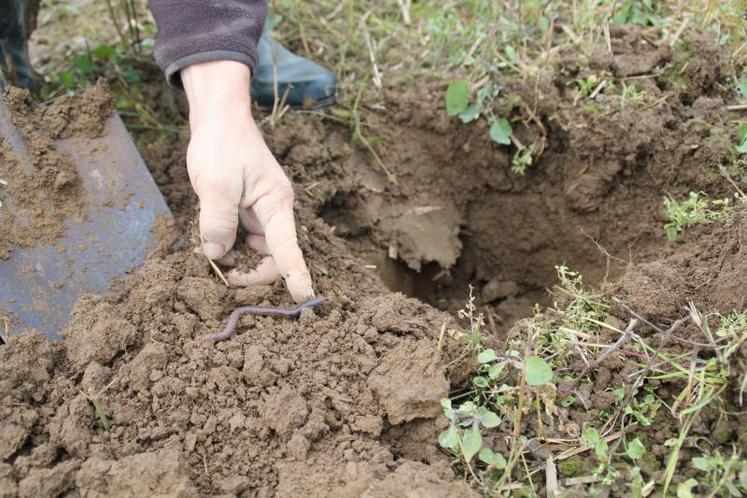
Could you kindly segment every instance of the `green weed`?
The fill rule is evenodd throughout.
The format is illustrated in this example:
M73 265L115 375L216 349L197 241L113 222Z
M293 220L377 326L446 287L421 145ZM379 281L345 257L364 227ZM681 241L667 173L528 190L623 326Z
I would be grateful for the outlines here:
M579 89L579 94L580 98L584 98L588 97L592 93L599 83L599 79L597 75L592 74L582 79L576 79L575 82Z
M105 409L101 402L101 397L116 381L116 379L96 393L90 391L82 393L89 401L94 409L94 411L98 417L105 432L110 431L110 422Z
M615 24L637 24L641 26L650 26L658 24L661 20L661 4L664 2L656 2L653 0L624 0L617 13L612 17L611 22Z
M723 199L709 200L702 197L703 193L695 192L691 192L685 201L679 202L669 197L664 197L664 205L665 215L668 221L664 226L665 233L670 240L676 240L685 229L698 224L726 218L730 212L730 204L729 199Z
M593 485L606 487L625 479L632 496L646 497L659 482L665 496L680 468L683 448L695 449L690 430L706 406L730 417L723 395L733 379L747 392L747 376L738 370L732 358L747 340L747 313L701 314L691 303L686 314L665 330L641 317L621 302L617 303L633 317L623 330L610 322L610 305L604 295L588 292L580 275L564 266L557 266L559 282L554 292L561 304L515 326L503 349L484 348L482 340L469 341L470 353L478 366L467 387L441 402L450 426L439 436L439 444L449 452L488 496L504 496L520 489L536 495L540 469L558 471L567 478L577 476L583 467L574 457L588 451L598 463L586 480ZM678 491L726 497L727 482L739 486L733 477L745 473L741 454L736 451L730 459L703 454L697 465L704 469L695 482L678 484ZM600 365L614 355L623 355L629 368L625 384L608 387L612 401L606 410L590 410L579 388L593 385ZM661 472L657 458L647 450L645 433L664 417L680 425L678 435L665 443L669 450L660 482L651 479L652 472ZM560 408L588 409L581 431L566 441L575 440L565 451L549 450L546 444L560 441L547 436L547 430L559 431L556 419ZM657 337L672 337L687 322L700 331L697 337L689 333L676 339L685 349L666 350L658 340L637 334L639 326L653 328ZM667 385L672 393L663 396L657 386ZM497 451L494 441L506 441L503 451ZM471 304L469 315L481 317Z
M635 104L642 104L646 102L648 97L646 92L643 90L639 90L633 85L626 85L623 81L623 91L621 97L621 107L624 109L626 102L631 102Z
M733 497L742 496L747 492L747 461L735 450L728 457L717 451L713 453L705 453L701 456L694 457L690 462L690 466L697 470L696 476L678 485L677 492L678 498L692 498L702 494L697 491L708 491L709 496Z
M483 114L490 124L489 136L494 142L504 145L510 145L513 132L512 126L507 119L494 115L495 100L498 94L498 88L491 82L487 82L477 93L476 102L470 104L470 83L464 80L452 81L448 86L445 96L446 111L449 116L458 116L465 124L476 120Z
M533 159L532 154L534 147L533 145L528 148L521 149L517 150L512 160L511 166L511 170L515 173L521 176L525 174L527 169L532 165Z
M735 147L736 152L740 154L747 154L747 123L742 123L738 128L738 139L737 144Z

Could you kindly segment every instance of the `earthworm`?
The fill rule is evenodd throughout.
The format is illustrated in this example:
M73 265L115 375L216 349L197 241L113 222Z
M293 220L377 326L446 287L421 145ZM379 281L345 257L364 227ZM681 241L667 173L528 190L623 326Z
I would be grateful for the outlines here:
M315 298L291 308L251 306L237 307L230 315L227 323L222 332L213 334L209 337L215 342L222 341L228 339L234 335L239 319L244 314L248 314L299 317L303 309L316 307L322 304L324 299L320 297Z

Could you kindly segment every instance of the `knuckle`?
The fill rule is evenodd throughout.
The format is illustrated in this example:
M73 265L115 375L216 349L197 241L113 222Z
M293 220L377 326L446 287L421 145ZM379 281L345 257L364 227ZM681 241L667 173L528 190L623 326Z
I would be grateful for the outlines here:
M211 195L219 196L228 200L234 200L241 191L241 186L235 180L222 177L210 177L205 180L203 188Z
M228 232L237 230L238 223L231 217L230 213L213 212L209 212L202 215L200 222L200 226L203 232L208 231L213 231Z

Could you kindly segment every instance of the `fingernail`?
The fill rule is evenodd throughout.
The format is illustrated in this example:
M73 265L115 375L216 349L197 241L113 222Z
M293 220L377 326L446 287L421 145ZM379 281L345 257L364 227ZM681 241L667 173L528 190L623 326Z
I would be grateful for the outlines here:
M297 303L303 303L314 297L314 293L311 281L310 274L303 272L305 273L295 273L289 274L286 278L286 284L292 296Z
M222 257L226 251L225 250L222 244L213 243L209 242L205 242L202 246L202 251L208 258L213 259L218 259Z

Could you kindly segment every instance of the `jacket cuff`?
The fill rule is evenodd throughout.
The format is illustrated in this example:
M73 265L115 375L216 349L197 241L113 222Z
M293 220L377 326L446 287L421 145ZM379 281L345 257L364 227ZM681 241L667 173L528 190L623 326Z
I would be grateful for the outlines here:
M167 66L164 71L169 84L182 89L182 84L180 75L180 71L188 66L199 63L228 60L242 63L248 66L253 73L257 63L256 57L248 54L227 50L212 50L188 55L176 60Z

